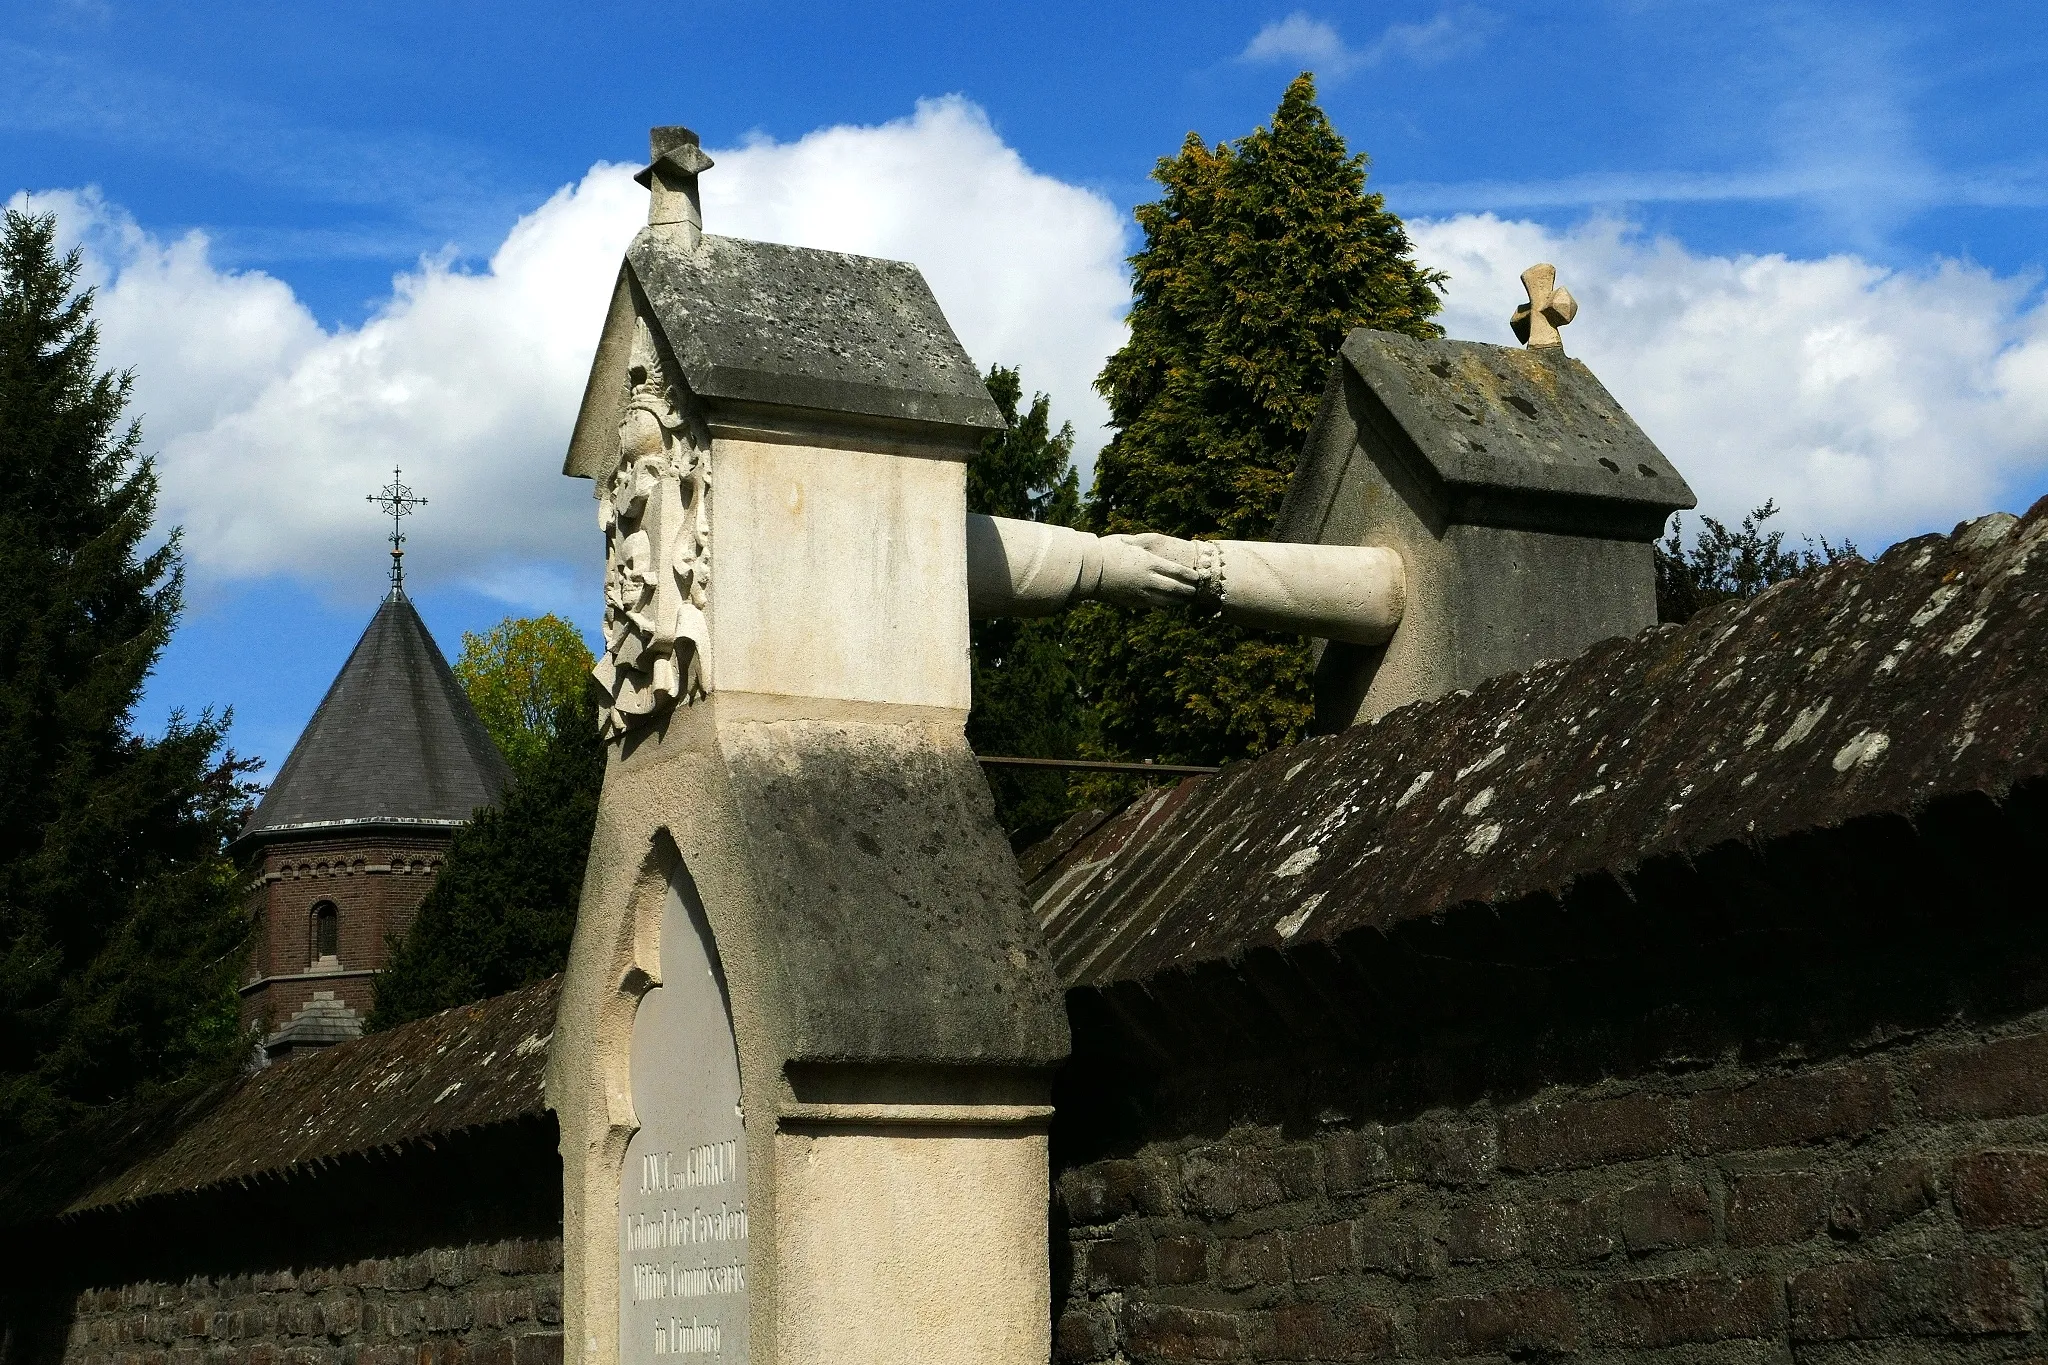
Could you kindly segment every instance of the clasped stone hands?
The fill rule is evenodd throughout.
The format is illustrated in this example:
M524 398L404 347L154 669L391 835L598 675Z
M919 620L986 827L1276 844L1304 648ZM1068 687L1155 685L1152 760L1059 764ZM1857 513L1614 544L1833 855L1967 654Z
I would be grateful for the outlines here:
M1202 567L1203 547L1198 543L1158 533L1104 535L1098 539L1103 567L1096 595L1103 600L1129 606L1164 607L1189 604L1203 594L1210 576Z

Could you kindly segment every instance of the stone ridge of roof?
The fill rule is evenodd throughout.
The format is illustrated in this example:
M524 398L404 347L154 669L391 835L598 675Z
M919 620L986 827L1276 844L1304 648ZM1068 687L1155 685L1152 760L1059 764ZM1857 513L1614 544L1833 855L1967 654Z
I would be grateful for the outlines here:
M1940 799L1979 793L1999 802L2048 770L2048 498L2019 519L2000 513L1895 546L1876 561L1838 563L1676 625L1600 643L1572 661L1550 662L1147 795L1053 856L1026 854L1036 873L1027 890L1062 978L1070 988L1127 982L1441 916L1462 905L1503 906L1530 896L1560 896L1588 875L1627 880L1653 860L1832 827L1869 815L1915 816Z
M394 825L448 826L467 822L477 808L495 801L510 782L509 769L417 611L402 593L394 591L381 604L240 837L244 841L333 826Z
M66 1217L158 1197L287 1174L339 1157L398 1149L473 1129L542 1116L545 1112L542 1082L561 978L555 977L485 1001L448 1011L254 1072L212 1103L196 1105L153 1144L157 1150L100 1181L60 1210Z

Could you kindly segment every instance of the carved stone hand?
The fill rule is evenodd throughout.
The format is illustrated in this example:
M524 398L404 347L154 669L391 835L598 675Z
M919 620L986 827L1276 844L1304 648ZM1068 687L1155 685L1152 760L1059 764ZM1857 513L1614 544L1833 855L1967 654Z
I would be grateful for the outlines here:
M1200 593L1203 577L1199 568L1199 546L1154 532L1131 535L1112 535L1099 538L1102 561L1101 576L1093 595L1106 602L1129 606L1163 607L1191 602Z
M1162 607L1198 603L1210 604L1226 621L1360 644L1385 644L1405 610L1405 569L1398 554L1387 548L1288 543L1185 540L1152 532L1098 537L1059 526L969 514L966 529L970 616L977 618L1050 615L1090 598L1128 606Z

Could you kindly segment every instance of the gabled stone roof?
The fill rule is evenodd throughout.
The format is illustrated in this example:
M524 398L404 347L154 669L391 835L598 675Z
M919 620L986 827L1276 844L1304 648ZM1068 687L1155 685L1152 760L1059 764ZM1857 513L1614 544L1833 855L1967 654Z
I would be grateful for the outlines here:
M1647 540L1659 534L1671 511L1695 505L1686 481L1584 364L1555 348L1506 347L1467 341L1423 339L1361 328L1350 333L1340 349L1342 361L1363 381L1368 410L1351 413L1363 439L1383 443L1428 488L1431 502L1456 522L1538 527L1554 517L1558 498L1594 503L1566 515L1574 527L1593 517L1614 533ZM1310 454L1282 512L1283 538L1316 539L1336 490L1331 462L1314 458L1319 443L1311 440Z
M622 265L565 460L565 475L601 478L617 458L617 425L635 319L650 317L672 352L683 382L714 421L802 421L825 415L967 445L1005 422L917 267L904 262L706 234L691 248L665 227L648 227L635 236Z
M1578 906L1647 904L1645 888L1709 875L1752 904L1791 885L1773 858L1822 832L1882 828L1894 846L1929 818L1978 829L2013 855L2038 844L2048 769L2048 499L2018 520L2004 513L1895 546L1874 563L1840 563L1675 626L1601 643L1579 657L1496 679L1142 798L1112 819L1068 828L1070 846L1028 853L1029 890L1062 978L1070 988L1149 982L1267 953L1297 954L1359 932L1380 933L1470 909L1504 936ZM1868 839L1849 864L1804 869L1799 896L1853 883L1871 861Z
M985 428L1004 425L978 370L964 352L918 269L909 263L706 234L692 250L657 228L640 232L626 257L694 392L700 397Z
M509 782L509 770L417 612L401 591L394 590L383 602L292 751L241 838L264 839L347 826L451 826L467 822L477 808L495 801Z

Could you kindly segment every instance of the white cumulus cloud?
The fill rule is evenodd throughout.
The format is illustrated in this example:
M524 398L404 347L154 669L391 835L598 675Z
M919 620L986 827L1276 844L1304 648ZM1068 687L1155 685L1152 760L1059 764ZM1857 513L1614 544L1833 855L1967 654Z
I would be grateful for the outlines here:
M1567 232L1484 214L1410 223L1419 258L1452 276L1442 320L1452 336L1512 345L1507 316L1525 296L1517 276L1526 265L1549 260L1583 307L1564 334L1567 351L1585 361L1689 480L1706 512L1727 520L1771 497L1785 510L1776 525L1803 533L1853 537L1866 549L2026 500L2048 475L2048 315L2035 282L1948 260L1912 270L1887 269L1850 254L1816 260L1695 254L1671 239L1643 237L1613 219L1593 219Z
M215 267L201 233L163 242L90 190L16 196L15 203L58 214L64 237L85 247L108 364L134 367L147 447L160 455L163 519L183 525L196 586L282 574L356 593L380 572L375 515L364 499L397 466L430 503L409 528L408 571L417 581L463 581L521 607L578 608L598 559L587 486L562 479L559 468L621 252L645 217L646 199L627 166L600 164L520 220L481 270L430 260L396 278L392 293L362 326L324 329L279 279ZM1089 386L1104 357L1122 342L1124 215L1100 195L1033 172L970 102L953 98L922 102L913 116L876 127L831 127L786 144L760 138L734 149L711 149L719 165L704 178L707 226L716 232L908 260L920 265L974 360L1022 367L1026 385L1055 395L1055 417L1074 420L1084 454L1101 444L1105 407Z
M161 454L164 520L184 524L195 587L282 575L357 596L380 575L379 521L363 499L398 463L430 503L411 527L409 570L425 582L465 582L520 608L590 613L597 552L587 487L557 472L620 254L646 213L631 167L601 164L520 219L482 268L422 261L361 326L323 328L280 279L215 266L199 233L163 241L88 190L15 197L58 213L65 236L85 247L109 364L135 367L147 446ZM2023 500L2048 477L2048 315L2035 282L1953 262L1896 271L1848 254L1819 260L1707 255L1600 218L1567 230L1473 213L1411 224L1420 258L1453 275L1444 319L1453 336L1506 343L1521 267L1550 259L1584 306L1565 338L1687 475L1708 511L1727 518L1774 497L1790 530L1855 538L1867 547ZM708 226L719 232L911 260L921 267L976 362L1014 364L1078 426L1084 456L1101 443L1104 408L1090 383L1123 337L1125 217L1100 195L1032 171L970 102L930 100L899 121L711 150L720 164L704 178Z
M1394 56L1422 65L1432 65L1480 46L1496 23L1491 13L1470 5L1445 9L1426 21L1391 23L1374 42L1357 48L1348 43L1334 25L1299 10L1263 25L1237 57L1245 64L1296 64L1310 68L1327 79L1339 79L1358 69L1376 66Z

